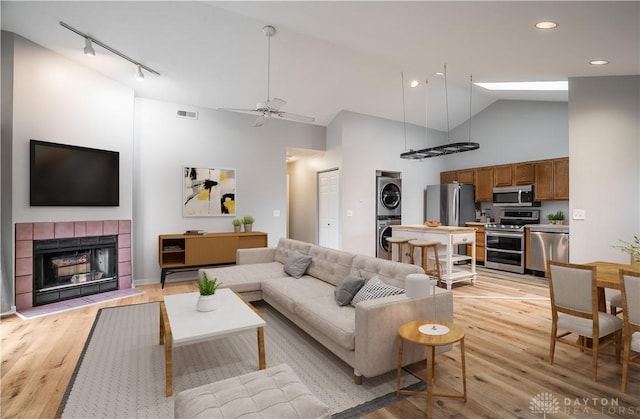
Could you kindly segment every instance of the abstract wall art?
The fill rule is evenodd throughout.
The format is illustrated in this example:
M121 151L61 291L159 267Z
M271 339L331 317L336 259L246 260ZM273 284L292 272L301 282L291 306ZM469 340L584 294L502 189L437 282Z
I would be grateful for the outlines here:
M235 216L235 206L236 199L235 195L236 173L235 169L223 169L205 168L183 167L183 216L188 217L213 216Z

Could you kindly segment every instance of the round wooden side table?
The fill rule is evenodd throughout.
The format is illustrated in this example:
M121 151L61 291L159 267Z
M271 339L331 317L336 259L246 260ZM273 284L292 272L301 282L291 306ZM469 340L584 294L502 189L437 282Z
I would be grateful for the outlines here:
M462 399L465 403L467 399L466 384L466 375L464 341L465 336L464 331L461 327L450 322L435 320L419 320L406 323L400 326L398 330L399 342L398 351L397 384L396 394L421 395L426 396L426 406L427 418L432 417L432 400L433 396ZM443 394L434 392L435 372L435 348L439 346L444 346L453 344L460 341L460 352L462 375L462 382L463 390L462 394ZM428 381L426 391L420 391L400 390L400 384L404 341L409 342L427 347L427 372ZM443 326L449 329L445 333L441 330L434 332L440 334L431 334L431 325L435 325L441 329Z

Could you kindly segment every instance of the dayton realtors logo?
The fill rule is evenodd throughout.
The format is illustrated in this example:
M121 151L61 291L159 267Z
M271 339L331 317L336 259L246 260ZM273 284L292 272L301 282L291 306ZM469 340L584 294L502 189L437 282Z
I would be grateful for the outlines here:
M570 398L566 397L562 399L562 406L557 398L550 393L542 392L533 397L530 403L530 411L535 414L542 414L542 418L546 419L548 414L564 413L570 415L592 415L607 414L628 415L632 416L640 413L640 406L620 406L618 398Z
M539 393L534 397L532 399L530 403L530 409L532 413L540 413L543 415L543 419L546 419L546 414L558 413L560 410L560 406L558 400L550 393Z

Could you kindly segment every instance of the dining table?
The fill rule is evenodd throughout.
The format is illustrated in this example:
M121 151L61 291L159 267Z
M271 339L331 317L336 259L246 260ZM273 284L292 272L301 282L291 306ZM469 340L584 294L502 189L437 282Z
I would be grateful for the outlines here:
M599 310L605 312L606 312L606 302L604 290L607 288L611 289L620 290L621 289L620 276L620 270L628 270L640 272L640 266L637 264L627 264L602 261L595 261L584 264L588 266L594 266L596 269L596 282L598 289Z

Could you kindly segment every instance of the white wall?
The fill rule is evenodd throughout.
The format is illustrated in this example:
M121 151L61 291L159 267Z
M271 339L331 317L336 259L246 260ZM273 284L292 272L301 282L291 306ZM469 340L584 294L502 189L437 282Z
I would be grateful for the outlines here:
M454 170L467 168L562 157L569 156L568 129L568 106L567 102L515 101L499 100L474 116L471 122L471 141L481 144L478 150L452 155L446 157L446 170ZM467 141L469 137L468 121L451 131L452 142Z
M423 192L425 185L439 182L439 171L444 170L443 161L438 159L428 159L421 161L400 159L400 154L408 149L417 149L441 143L443 139L443 133L430 129L428 138L424 127L407 124L407 136L406 149L403 123L355 113L343 111L329 126L327 140L329 154L339 147L341 155L340 169L341 173L340 189L341 193L340 214L342 250L350 251L375 256L376 246L376 170L402 172L402 222L406 224L423 223ZM346 217L347 211L352 211L354 216ZM340 135L340 140L333 136Z
M577 77L569 79L570 204L572 209L585 209L587 218L583 221L573 220L571 230L571 262L580 263L597 260L616 261L629 264L629 256L611 246L620 244L618 240L632 241L634 235L640 235L640 76L620 76L616 77Z
M28 40L16 35L3 33L3 38L8 35L13 43L13 67L12 90L6 91L3 79L3 106L11 106L11 123L9 129L3 125L2 137L3 151L10 150L10 165L2 164L2 182L9 178L12 188L3 188L2 195L3 206L10 205L10 211L3 211L2 234L4 268L2 289L3 299L2 312L6 311L5 299L14 301L14 223L27 222L119 219L132 219L132 160L134 95L133 90L62 57ZM33 139L118 151L120 155L120 207L29 207L29 142ZM7 52L3 49L3 62Z
M134 94L132 89L76 64L23 38L16 36L14 62L13 143L13 223L26 222L118 219L132 219L132 151ZM33 139L116 151L120 153L120 207L29 207L29 142Z
M279 238L287 235L286 180L286 147L324 150L326 131L324 127L271 119L258 128L252 126L255 116L231 112L220 111L146 99L136 99L135 174L134 206L135 232L138 239L134 251L134 258L137 262L134 278L141 281L159 281L158 248L158 235L181 233L188 229L201 229L209 232L232 231L231 216L211 217L182 217L182 171L184 166L219 168L231 168L236 170L236 216L251 215L255 217L254 231L267 232L270 246L275 246ZM198 120L176 118L176 110L196 111L200 115ZM274 210L280 211L280 216L273 216Z

